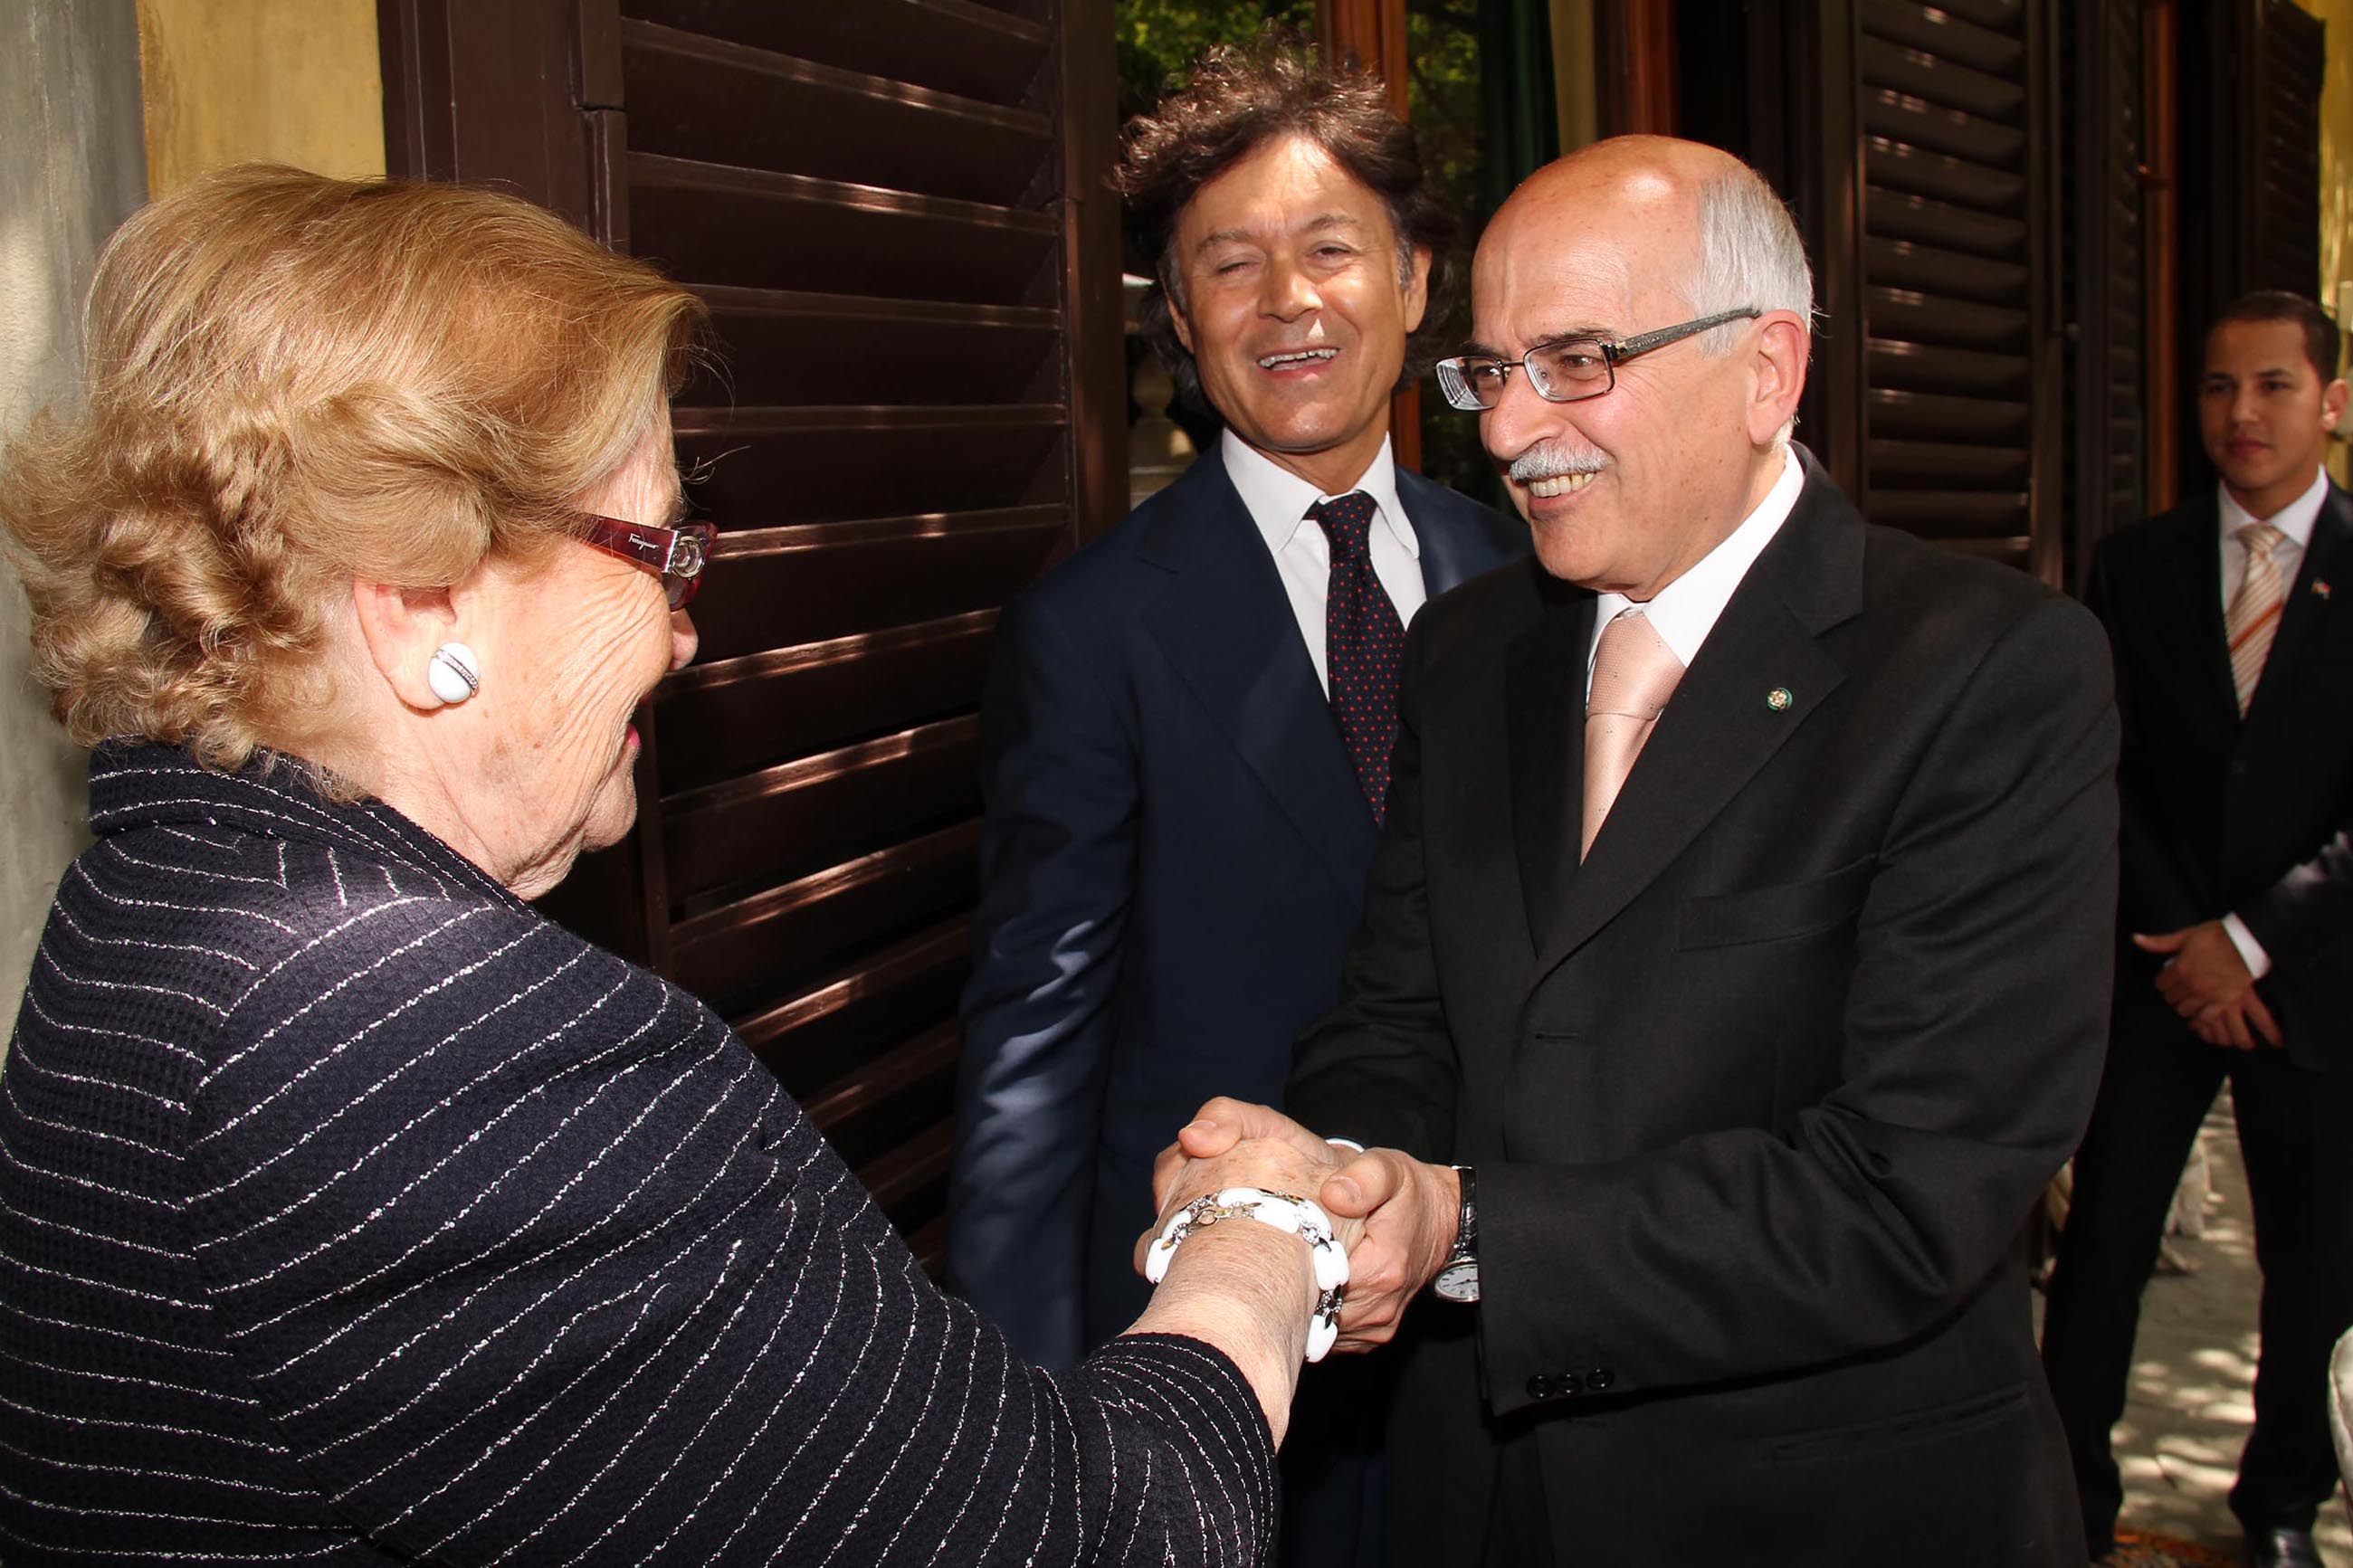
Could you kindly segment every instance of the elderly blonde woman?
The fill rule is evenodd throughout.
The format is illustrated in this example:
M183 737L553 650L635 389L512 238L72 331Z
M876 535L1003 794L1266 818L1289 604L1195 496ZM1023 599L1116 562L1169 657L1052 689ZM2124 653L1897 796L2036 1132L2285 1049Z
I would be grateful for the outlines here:
M1186 1227L1165 1285L1134 1331L1064 1375L1023 1367L992 1328L932 1286L835 1153L720 1020L685 994L545 922L524 903L633 820L633 710L696 646L687 614L705 535L682 525L667 411L697 313L692 296L512 198L251 168L220 175L145 208L109 247L90 301L87 405L36 425L0 470L0 512L32 596L37 663L68 731L92 746L91 847L61 884L0 1080L0 1552L6 1562L1249 1563L1271 1525L1271 1462L1318 1297L1307 1215L1249 1197L1218 1212L1271 1221ZM1313 1191L1303 1155L1257 1144L1206 1184Z

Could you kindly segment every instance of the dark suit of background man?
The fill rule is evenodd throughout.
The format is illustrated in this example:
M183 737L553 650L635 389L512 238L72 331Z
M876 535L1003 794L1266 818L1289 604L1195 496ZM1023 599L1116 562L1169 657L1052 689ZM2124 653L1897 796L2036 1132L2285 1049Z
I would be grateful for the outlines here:
M1120 177L1160 277L1146 321L1174 375L1226 422L1222 442L1104 538L1050 574L1007 613L985 701L983 890L965 1025L949 1233L949 1279L1034 1361L1063 1364L1134 1321L1146 1294L1132 1248L1152 1219L1151 1159L1208 1095L1280 1096L1295 1031L1335 998L1342 950L1358 915L1386 783L1401 629L1429 597L1526 549L1525 533L1498 515L1394 465L1388 410L1450 228L1376 80L1335 77L1284 57L1214 53L1182 94L1130 127ZM1312 1371L1284 1458L1293 1488L1285 1557L1352 1562L1359 1507L1349 1479L1302 1496L1300 1469L1331 1455L1315 1396L1361 1368Z
M2116 726L2105 649L2094 618L2023 574L1865 525L1818 466L1785 443L1807 369L1811 282L1789 217L1760 179L1721 152L1655 138L1602 142L1540 172L1508 201L1478 247L1472 353L1442 365L1533 526L1538 563L1500 570L1426 609L1409 641L1391 808L1338 1005L1298 1046L1290 1109L1307 1127L1377 1145L1325 1182L1326 1206L1372 1217L1355 1258L1344 1342L1377 1341L1470 1228L1479 1300L1416 1300L1390 1446L1391 1561L1402 1565L1748 1564L2081 1568L2063 1438L2037 1365L2019 1230L2082 1132L2100 1070L2114 899ZM1269 1114L1222 1105L1182 1140L1193 1153Z
M2113 640L2124 726L2122 931L2109 1054L2052 1282L2043 1356L2069 1431L2092 1554L2107 1551L2122 1496L2109 1431L2122 1413L2140 1301L2184 1157L2224 1077L2231 1082L2264 1278L2254 1425L2231 1499L2256 1563L2318 1563L2308 1532L2337 1480L2325 1400L2330 1344L2353 1319L2342 1268L2353 1245L2353 1192L2343 1153L2353 1134L2353 499L2328 480L2320 463L2348 393L2337 375L2337 330L2315 306L2290 294L2259 294L2233 305L2209 336L2200 406L2206 448L2222 475L2219 490L2116 535L2099 549L2087 595Z

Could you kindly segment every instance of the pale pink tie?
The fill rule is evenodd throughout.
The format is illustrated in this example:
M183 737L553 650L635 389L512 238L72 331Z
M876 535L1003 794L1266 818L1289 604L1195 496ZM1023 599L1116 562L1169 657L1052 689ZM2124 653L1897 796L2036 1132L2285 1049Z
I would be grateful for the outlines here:
M2226 628L2235 687L2242 716L2250 705L2277 629L2285 594L2281 564L2274 552L2285 537L2282 531L2269 523L2256 522L2241 529L2235 536L2246 549L2246 573L2226 612Z
M1579 858L1587 855L1651 732L1685 668L1639 608L1629 608L1613 618L1604 629L1597 648L1586 718L1582 847Z

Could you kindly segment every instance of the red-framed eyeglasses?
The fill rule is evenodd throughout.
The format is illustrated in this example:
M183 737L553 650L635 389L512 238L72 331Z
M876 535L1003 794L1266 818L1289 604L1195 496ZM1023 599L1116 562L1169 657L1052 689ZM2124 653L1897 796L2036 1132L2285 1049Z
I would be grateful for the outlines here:
M711 523L691 522L670 529L589 513L581 513L586 526L578 537L583 542L649 571L661 578L670 608L684 608L696 595L717 531Z

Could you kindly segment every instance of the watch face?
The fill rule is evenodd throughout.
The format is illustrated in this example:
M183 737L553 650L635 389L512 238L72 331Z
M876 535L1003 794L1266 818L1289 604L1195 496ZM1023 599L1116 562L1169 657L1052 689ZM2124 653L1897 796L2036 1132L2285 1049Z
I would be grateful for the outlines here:
M1474 1303L1480 1300L1480 1289L1478 1266L1475 1259L1466 1259L1448 1264L1437 1274L1433 1285L1434 1292L1442 1299L1457 1302Z

